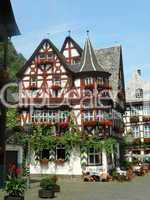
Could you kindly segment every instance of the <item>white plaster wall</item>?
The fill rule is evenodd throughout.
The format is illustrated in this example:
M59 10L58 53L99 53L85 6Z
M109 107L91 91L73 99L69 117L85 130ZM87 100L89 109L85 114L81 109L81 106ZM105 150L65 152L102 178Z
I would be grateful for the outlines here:
M41 174L39 173L46 174L50 174L67 175L80 175L82 174L82 170L80 162L80 152L78 147L76 150L75 148L71 154L70 161L65 163L64 165L56 165L52 162L49 162L48 166L42 167L40 166L39 162L36 162L32 155L32 162L30 166L30 173L33 174Z
M78 147L76 150L75 148L71 154L70 161L65 163L64 165L55 165L54 162L49 162L48 166L41 166L38 161L35 161L33 156L33 154L31 159L32 161L30 167L30 173L33 174L50 174L67 175L82 175L82 172L83 170L81 166L80 151L80 150ZM86 166L84 169L84 171L92 173L100 174L104 172L107 173L109 169L110 169L114 166L112 165L108 165L107 163L107 159L106 152L102 152L102 165L100 166Z

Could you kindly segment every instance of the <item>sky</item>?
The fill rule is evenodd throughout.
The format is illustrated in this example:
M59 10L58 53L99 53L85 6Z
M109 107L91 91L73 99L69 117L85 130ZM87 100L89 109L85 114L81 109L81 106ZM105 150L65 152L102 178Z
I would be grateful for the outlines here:
M130 79L132 72L137 69L141 69L143 78L150 81L150 7L150 0L108 0L42 0L11 0L17 23L21 32L21 36L14 37L12 40L18 52L22 53L27 60L29 58L42 39L48 38L60 49L65 38L68 34L68 30L71 30L71 36L83 47L86 36L86 30L90 30L90 38L94 48L99 48L110 47L116 45L122 45L123 51L123 56L125 79L126 81Z

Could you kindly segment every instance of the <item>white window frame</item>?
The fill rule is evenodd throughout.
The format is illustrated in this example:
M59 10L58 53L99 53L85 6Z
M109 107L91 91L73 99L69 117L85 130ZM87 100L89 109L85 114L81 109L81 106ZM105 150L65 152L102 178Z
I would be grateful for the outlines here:
M93 78L92 77L88 77L84 79L85 86L86 85L94 84L93 83Z
M88 152L88 165L91 166L97 166L102 165L102 152L99 152L101 151L94 149L96 148L90 148ZM92 164L90 161L90 156L93 156L93 160L94 160ZM99 158L99 163L96 162L96 156L100 157ZM90 149L93 149L93 152L90 152Z
M132 127L131 130L132 128L134 138L140 138L140 128L137 124L137 126L132 126Z
M144 125L144 138L150 138L150 124L146 125Z

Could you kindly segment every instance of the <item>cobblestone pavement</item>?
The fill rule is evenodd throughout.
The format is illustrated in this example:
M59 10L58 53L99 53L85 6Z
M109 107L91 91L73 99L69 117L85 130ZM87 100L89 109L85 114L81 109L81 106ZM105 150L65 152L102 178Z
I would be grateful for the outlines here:
M132 182L126 183L119 183L115 182L109 183L99 183L101 182L93 183L83 183L82 181L68 180L60 180L59 183L61 187L61 193L57 193L55 199L56 200L149 200L150 198L150 174L149 176L143 177L136 177ZM33 185L32 183L32 188L26 192L25 200L39 200L38 195L38 193L39 183L34 183ZM3 200L4 193L0 189L0 200Z

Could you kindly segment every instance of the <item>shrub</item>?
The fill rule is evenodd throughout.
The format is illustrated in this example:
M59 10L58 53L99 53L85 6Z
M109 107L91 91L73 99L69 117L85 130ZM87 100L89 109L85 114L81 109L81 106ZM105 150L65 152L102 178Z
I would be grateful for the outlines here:
M50 189L54 186L56 185L57 180L57 176L53 175L54 176L51 176L44 178L40 181L40 187L46 190Z
M14 178L9 177L9 179L6 183L5 187L5 191L10 195L8 196L15 197L21 197L25 194L24 193L26 187L25 180L24 180L20 178L12 177Z

